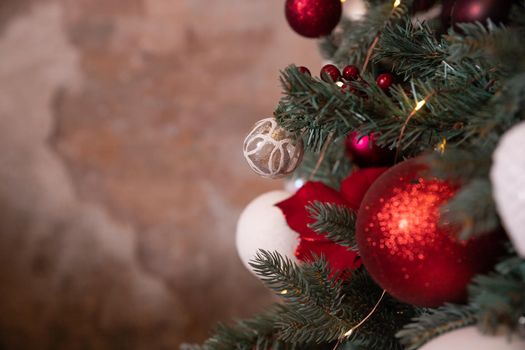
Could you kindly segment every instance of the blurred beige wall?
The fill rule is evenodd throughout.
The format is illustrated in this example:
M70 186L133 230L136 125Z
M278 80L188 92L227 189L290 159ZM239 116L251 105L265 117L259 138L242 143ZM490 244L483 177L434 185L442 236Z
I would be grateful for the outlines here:
M283 187L281 182L264 180L251 173L241 156L242 138L256 120L271 115L279 96L278 70L293 62L318 70L320 63L315 42L295 35L284 21L282 0L2 0L0 10L0 349L176 349L180 341L201 342L216 322L252 314L270 302L269 294L241 265L234 247L234 229L239 212L253 197L268 190Z

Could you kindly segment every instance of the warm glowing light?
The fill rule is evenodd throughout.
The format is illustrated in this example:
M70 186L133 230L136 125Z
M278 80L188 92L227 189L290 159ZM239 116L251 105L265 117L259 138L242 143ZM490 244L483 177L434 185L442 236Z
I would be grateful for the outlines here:
M342 2L344 4L346 0L341 0L341 4Z
M447 141L448 140L444 139L437 145L436 150L439 151L441 154L445 154L444 153L446 149Z
M345 337L349 337L353 334L354 330L353 328L351 329L345 333L344 334L343 336Z
M281 291L281 293L279 294L284 295L288 294L288 292L285 288L285 290Z
M426 100L422 100L418 102L415 108L415 111L418 111L425 106L426 102Z
M335 83L338 87L342 87L344 84L345 83L339 81Z
M396 8L401 4L401 0L395 0L393 7Z

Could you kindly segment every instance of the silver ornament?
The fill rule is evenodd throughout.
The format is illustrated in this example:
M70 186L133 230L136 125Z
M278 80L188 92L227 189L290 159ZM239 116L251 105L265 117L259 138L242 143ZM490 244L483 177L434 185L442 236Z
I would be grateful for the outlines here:
M252 170L261 176L274 179L283 177L293 172L299 164L302 158L304 151L302 140L279 126L274 118L266 118L256 123L253 129L248 135L245 140L243 149L245 158Z

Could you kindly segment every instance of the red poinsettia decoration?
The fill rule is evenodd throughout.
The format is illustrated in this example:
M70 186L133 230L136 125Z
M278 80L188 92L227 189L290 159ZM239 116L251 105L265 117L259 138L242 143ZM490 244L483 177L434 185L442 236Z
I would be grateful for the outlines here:
M315 201L334 204L340 206L344 206L356 212L367 190L372 184L387 168L366 168L353 173L342 182L340 193L320 182L308 182L291 197L275 205L282 211L290 228L299 233L300 241L295 253L296 257L302 261L311 261L314 256L324 256L328 262L333 273L351 272L359 267L361 263L357 253L331 241L323 235L317 233L308 226L316 221L311 218L306 208L310 204Z

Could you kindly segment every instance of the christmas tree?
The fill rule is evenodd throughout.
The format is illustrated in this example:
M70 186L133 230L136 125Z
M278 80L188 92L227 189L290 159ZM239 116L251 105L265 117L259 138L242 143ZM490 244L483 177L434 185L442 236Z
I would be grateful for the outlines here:
M525 349L525 122L525 2L506 0L426 0L365 1L363 13L357 13L355 0L344 15L341 0L286 0L285 13L291 27L300 35L318 39L323 56L331 63L321 68L318 78L306 67L291 65L280 72L283 94L271 118L260 120L245 140L244 152L249 165L259 175L271 178L289 177L294 192L275 191L259 197L248 206L238 222L237 243L241 257L261 280L282 300L253 318L218 327L215 334L201 346L183 345L185 349L225 350L234 349L443 349L447 348Z

